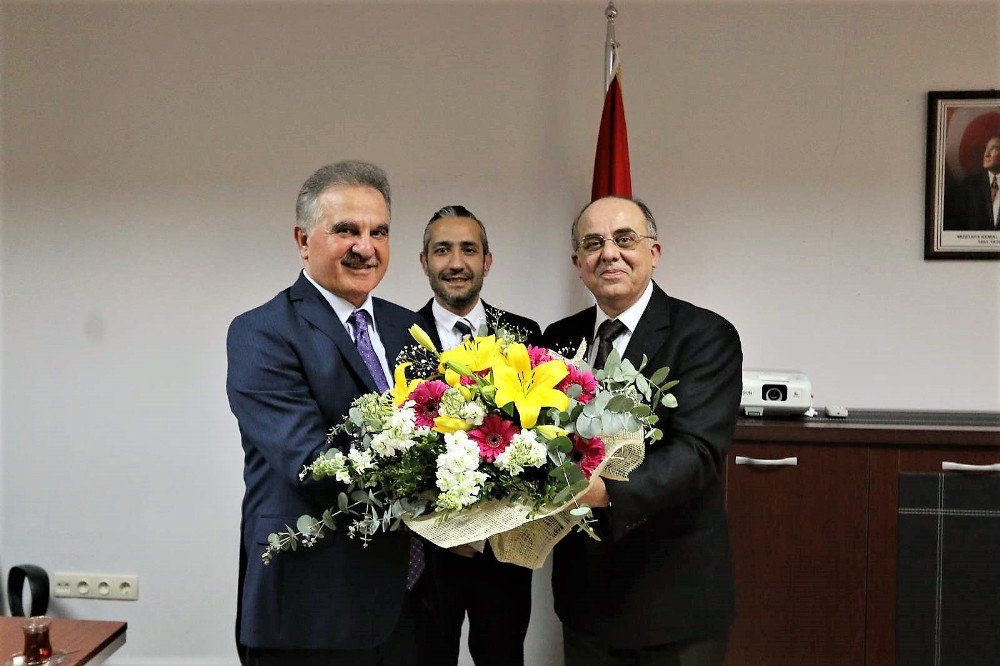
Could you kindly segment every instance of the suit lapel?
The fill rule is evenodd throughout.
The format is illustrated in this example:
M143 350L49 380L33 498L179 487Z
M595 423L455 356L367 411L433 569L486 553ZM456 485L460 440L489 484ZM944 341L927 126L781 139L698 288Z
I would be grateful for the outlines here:
M644 354L649 360L662 347L666 332L670 325L670 315L669 298L654 282L652 295L646 308L630 338L629 343L625 351L624 358L630 360L634 366L638 369Z
M375 297L373 303L376 325L386 353L386 358L391 372L394 370L397 358L404 347L415 342L409 333L408 326L412 321L401 321L390 314L387 302Z
M371 374L357 350L353 341L329 304L303 274L291 288L291 299L299 315L332 340L345 360L357 376L361 378L368 390L374 392L378 391Z
M430 299L424 307L417 311L424 321L424 327L438 351L443 349L437 328L436 320L434 316L432 307L433 299Z

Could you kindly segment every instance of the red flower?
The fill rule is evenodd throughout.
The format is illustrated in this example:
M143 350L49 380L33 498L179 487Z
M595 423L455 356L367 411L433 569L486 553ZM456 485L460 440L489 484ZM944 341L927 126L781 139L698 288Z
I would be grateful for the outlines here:
M602 439L598 437L590 439L584 439L575 434L572 435L573 445L573 449L570 455L571 459L580 467L586 478L590 478L593 472L597 467L605 458L605 445Z
M547 349L531 345L527 345L526 349L528 353L531 367L533 368L543 363L553 360L552 357Z
M439 416L439 409L441 397L449 387L445 382L438 380L433 380L420 383L409 395L408 400L414 401L415 421L415 426L434 427L434 417Z
M489 414L484 419L482 425L468 432L468 437L477 442L482 460L493 462L497 456L507 448L513 436L519 432L518 428L511 422L506 420L495 414Z
M597 383L594 377L589 371L581 370L571 364L567 364L569 373L556 388L556 389L565 393L573 385L579 385L582 389L582 394L575 399L582 404L585 404L594 398L597 388Z

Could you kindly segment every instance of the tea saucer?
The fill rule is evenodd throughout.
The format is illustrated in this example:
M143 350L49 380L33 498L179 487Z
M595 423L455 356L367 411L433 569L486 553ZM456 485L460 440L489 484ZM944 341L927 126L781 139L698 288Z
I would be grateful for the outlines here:
M71 653L66 651L58 650L53 650L53 654L46 660L36 666L55 666L65 661ZM10 658L3 662L3 666L27 666L22 653L12 654Z

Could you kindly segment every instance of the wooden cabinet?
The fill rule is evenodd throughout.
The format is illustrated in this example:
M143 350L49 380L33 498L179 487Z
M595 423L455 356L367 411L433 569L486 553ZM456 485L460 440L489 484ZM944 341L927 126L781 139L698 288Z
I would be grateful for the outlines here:
M1000 414L899 413L852 410L847 422L824 419L740 420L726 471L726 501L734 554L737 619L731 634L726 661L728 666L788 665L881 666L896 663L896 602L897 524L901 473L942 473L942 461L977 465L1000 464ZM1000 475L988 474L995 483Z

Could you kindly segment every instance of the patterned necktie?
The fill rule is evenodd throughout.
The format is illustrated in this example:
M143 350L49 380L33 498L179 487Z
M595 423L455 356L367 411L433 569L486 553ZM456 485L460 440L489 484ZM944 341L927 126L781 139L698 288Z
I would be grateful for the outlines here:
M389 387L382 368L372 345L369 333L368 319L369 315L366 311L360 309L355 311L348 317L355 330L355 343L360 354L371 374L379 391L384 393ZM425 560L423 544L417 537L411 535L410 544L409 561L406 580L406 589L411 591L425 568Z
M596 340L597 344L597 351L592 368L599 369L603 367L613 348L613 343L616 338L628 329L623 323L616 319L610 319L602 323L598 328Z
M366 311L360 309L354 311L348 319L351 323L355 331L355 343L358 351L372 375L374 382L379 392L384 392L389 388L380 362L374 350L369 334L368 315Z
M465 336L472 336L472 329L471 325L467 320L463 319L458 319L455 324L454 327L464 339Z

